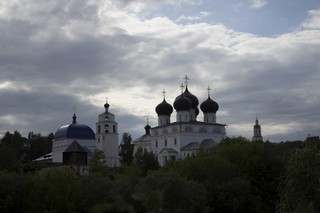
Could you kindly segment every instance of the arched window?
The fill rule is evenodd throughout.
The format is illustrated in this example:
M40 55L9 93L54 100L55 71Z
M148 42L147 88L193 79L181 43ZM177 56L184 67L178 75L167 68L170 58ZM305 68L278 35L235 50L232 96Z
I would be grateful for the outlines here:
M199 132L207 132L207 129L205 127L201 127L199 130Z
M185 132L193 132L192 127L191 126L187 126L185 129Z

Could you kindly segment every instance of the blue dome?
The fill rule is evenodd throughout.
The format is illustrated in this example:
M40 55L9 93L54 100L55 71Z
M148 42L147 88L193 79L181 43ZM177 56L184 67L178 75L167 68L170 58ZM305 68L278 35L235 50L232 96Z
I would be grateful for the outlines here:
M55 140L62 139L80 139L91 140L95 140L95 135L93 131L89 126L83 124L79 124L76 122L76 118L74 115L73 119L73 123L68 125L63 126L58 129L55 134L54 137Z

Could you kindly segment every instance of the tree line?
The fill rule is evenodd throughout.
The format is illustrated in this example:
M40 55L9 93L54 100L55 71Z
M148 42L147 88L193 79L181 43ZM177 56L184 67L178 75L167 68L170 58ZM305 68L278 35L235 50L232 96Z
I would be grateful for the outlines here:
M226 138L213 148L201 150L196 154L181 160L170 161L164 166L160 168L153 153L140 149L134 155L130 134L123 135L120 154L122 166L115 168L106 167L103 161L104 153L97 150L89 164L89 174L85 176L80 176L67 166L52 167L35 165L28 161L23 165L29 165L29 169L9 169L1 166L0 181L0 212L140 212L257 212L320 212L320 140L318 136L307 138L303 141L288 141L279 143L261 142L251 142L245 138L241 137ZM31 153L22 151L26 148L16 144L17 149L16 154L22 161L26 159L22 153ZM5 135L0 144L0 150L9 137Z

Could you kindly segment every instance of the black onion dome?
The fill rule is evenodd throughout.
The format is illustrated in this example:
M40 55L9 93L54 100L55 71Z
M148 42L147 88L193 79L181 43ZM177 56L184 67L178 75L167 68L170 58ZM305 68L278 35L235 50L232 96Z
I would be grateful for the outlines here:
M178 111L187 111L191 109L192 107L192 102L188 98L183 95L181 95L177 97L174 103L174 108Z
M218 103L213 100L209 97L208 98L208 99L203 102L200 106L200 107L204 114L205 113L216 113L218 111L219 107Z
M198 116L199 115L199 111L200 111L198 107L196 107L195 110L195 115Z
M110 107L111 106L107 103L105 104L104 105L104 106L106 109Z
M199 103L198 98L196 96L189 92L188 88L186 87L184 94L186 98L188 98L192 103L192 108L195 108L193 109L197 108L197 107Z
M148 123L145 127L146 135L150 135L151 129L151 127Z
M162 102L156 106L155 110L158 115L170 115L173 111L173 107L168 103L167 103L165 99L163 99L163 102Z

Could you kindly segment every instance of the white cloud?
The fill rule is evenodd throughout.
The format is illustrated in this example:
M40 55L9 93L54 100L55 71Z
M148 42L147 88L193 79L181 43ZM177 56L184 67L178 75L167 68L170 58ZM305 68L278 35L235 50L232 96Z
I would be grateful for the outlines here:
M318 86L320 63L318 59L320 44L318 21L318 11L310 11L310 18L304 22L300 30L275 37L262 37L229 29L223 24L196 23L181 25L163 15L149 18L142 18L138 15L144 6L142 1L137 6L130 2L124 5L134 9L122 8L113 1L100 1L95 4L84 1L55 1L50 4L25 0L24 4L6 5L0 13L0 30L7 33L1 36L0 43L5 50L1 52L0 62L1 68L0 98L10 101L1 107L2 119L9 119L11 115L19 111L34 115L43 110L46 118L50 117L56 122L49 127L63 125L67 106L71 107L76 103L81 108L89 109L81 116L88 125L94 124L97 115L102 109L106 96L122 122L123 131L140 125L142 133L146 115L154 125L156 118L154 107L163 100L161 90L166 89L168 102L172 103L180 91L179 86L185 73L190 76L190 91L199 97L200 102L206 98L206 88L209 84L212 89L212 96L221 105L217 115L219 122L229 124L228 133L251 137L253 124L256 113L260 114L264 132L272 139L279 134L291 134L297 130L306 131L305 127L317 128L306 124L318 121L319 98L320 90ZM181 20L199 20L211 14L207 12L202 12L197 16L182 16ZM21 89L28 85L31 90L21 92L16 90L4 91L3 88L10 88L16 85ZM254 1L256 7L265 5L266 1ZM45 128L49 120L33 128ZM19 107L20 98L25 98L25 106ZM29 115L27 122L33 122ZM128 115L132 120L125 119ZM27 9L22 5L29 5ZM2 124L0 132L4 129Z
M185 21L190 22L200 21L204 18L209 16L213 13L209 12L201 11L198 16L188 16L182 15L178 17L175 21L177 22L181 22Z
M259 9L263 7L267 4L267 1L265 0L250 0L251 4L250 8L255 9Z
M306 28L307 29L312 29L319 30L320 28L320 10L312 10L308 12L309 17L303 24L302 22L302 27Z

